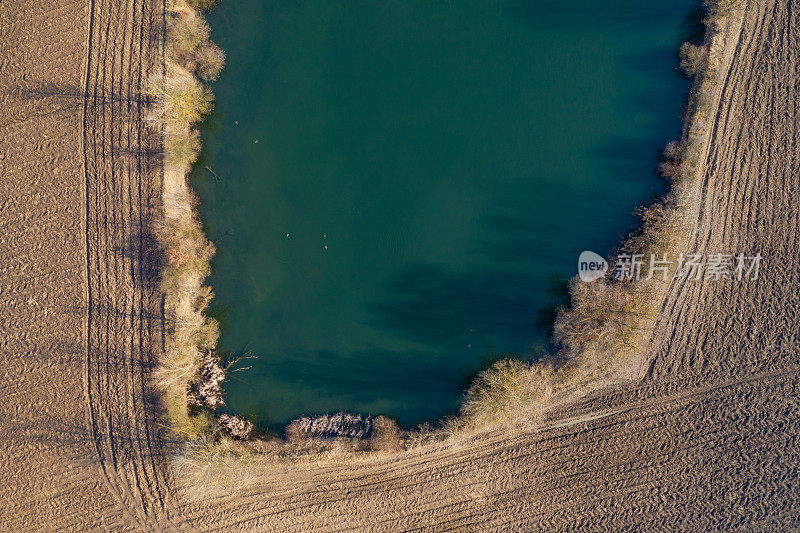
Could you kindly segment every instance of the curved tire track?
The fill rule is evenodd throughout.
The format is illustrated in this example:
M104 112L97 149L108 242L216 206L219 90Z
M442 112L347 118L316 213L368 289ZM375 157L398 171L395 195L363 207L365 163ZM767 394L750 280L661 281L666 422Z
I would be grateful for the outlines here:
M83 150L85 175L86 315L85 393L88 421L101 474L107 487L119 502L119 523L153 531L175 528L177 512L169 494L171 486L162 442L158 435L158 415L147 379L160 345L162 323L158 285L158 259L149 234L159 206L159 139L145 125L147 74L160 65L158 34L160 5L152 0L132 0L126 3L110 0L95 0L91 3L83 109Z
M766 529L796 525L800 506L800 392L797 324L800 317L800 268L796 259L800 237L797 97L800 86L800 25L798 0L751 0L721 95L705 165L694 243L698 252L760 252L769 258L758 282L740 284L682 282L671 285L651 339L651 363L644 382L600 392L531 426L506 428L410 452L324 466L260 463L253 484L240 493L189 506L175 496L147 375L159 352L163 333L156 255L147 237L159 205L159 139L144 127L146 78L158 65L159 4L154 0L91 0L83 38L63 22L47 31L86 52L80 90L68 84L53 92L48 80L70 79L68 67L80 59L72 48L60 49L36 34L49 20L65 20L85 8L83 2L60 2L49 8L14 0L19 17L0 25L0 65L29 100L0 91L0 100L20 104L21 116L0 113L0 146L12 162L0 161L15 179L0 189L0 228L31 222L26 231L0 235L0 246L10 265L0 273L0 325L15 334L0 339L0 358L13 379L0 382L2 421L24 419L26 426L0 438L12 460L0 456L0 474L6 484L31 496L0 497L0 530L63 529L258 531L541 531L586 529L711 530L748 526ZM43 419L23 404L77 410L80 406L46 388L64 374L64 391L82 388L85 411L42 434ZM52 456L54 469L66 461L73 472L48 485L12 474L15 463L43 464ZM37 54L52 54L51 63L33 61ZM43 247L35 241L37 231L52 242ZM37 371L45 385L24 380ZM55 170L65 183L44 179ZM37 301L43 293L56 304ZM80 367L80 381L68 381Z

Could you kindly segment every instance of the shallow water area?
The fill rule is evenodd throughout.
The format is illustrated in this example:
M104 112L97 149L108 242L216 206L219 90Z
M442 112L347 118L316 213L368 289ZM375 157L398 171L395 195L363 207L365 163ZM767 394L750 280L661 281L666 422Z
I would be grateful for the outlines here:
M300 415L342 410L393 416L406 425L435 419L457 407L466 377L496 356L513 353L529 359L547 348L554 288L576 273L577 257L583 249L606 254L636 222L630 213L663 188L653 172L661 146L677 136L686 83L674 71L676 49L691 29L685 19L695 2L572 1L355 1L351 2L224 0L210 17L214 40L227 52L227 68L215 86L216 111L203 127L204 153L192 176L208 235L218 248L211 282L217 295L212 311L222 322L221 354L258 356L240 361L226 383L229 408L262 424L280 424Z

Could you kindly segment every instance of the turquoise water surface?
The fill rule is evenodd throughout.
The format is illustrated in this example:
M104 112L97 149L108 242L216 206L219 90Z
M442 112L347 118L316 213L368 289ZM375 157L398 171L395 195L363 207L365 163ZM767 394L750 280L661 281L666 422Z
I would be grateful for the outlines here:
M530 358L548 349L549 315L559 285L576 273L577 256L584 248L606 254L636 222L630 213L662 188L653 171L660 148L677 135L686 82L674 73L675 51L689 30L684 19L695 3L682 0L653 1L431 0L314 1L224 0L210 18L214 39L227 52L227 68L215 85L216 111L203 127L204 155L193 176L207 233L218 247L211 280L217 296L212 311L223 324L220 352L233 356L248 353L258 357L241 361L227 383L229 409L264 424L280 424L300 415L342 410L394 416L405 425L435 419L457 407L466 378L492 358L508 353Z

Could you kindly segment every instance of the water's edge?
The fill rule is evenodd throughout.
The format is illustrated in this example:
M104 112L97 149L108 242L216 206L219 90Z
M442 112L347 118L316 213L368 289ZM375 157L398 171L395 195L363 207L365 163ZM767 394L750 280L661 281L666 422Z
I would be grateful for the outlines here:
M209 447L226 438L247 439L253 426L245 420L218 412L223 404L222 387L225 371L216 352L218 325L204 313L213 293L203 282L209 274L213 247L203 234L197 212L196 201L187 181L191 165L182 154L188 144L195 153L200 149L194 126L204 113L171 117L162 109L158 124L162 127L166 154L163 171L163 219L157 234L167 257L162 273L169 329L167 349L154 375L164 396L171 429L189 441L204 441ZM558 357L533 365L502 361L480 376L469 389L460 420L448 424L447 434L463 430L478 430L502 419L493 410L499 403L507 418L533 406L541 413L576 398L576 394L639 377L643 369L642 353L625 348L626 358L615 357L621 350L619 346L598 348L596 343L570 336L568 331L561 341L567 347ZM703 69L695 75L684 120L680 162L685 168L682 177L674 182L668 195L659 205L663 207L661 223L644 227L634 235L639 239L644 235L645 249L651 249L651 243L673 247L683 242L684 234L663 235L665 223L683 220L691 216L695 205L689 200L703 168L711 135L708 127L700 124L699 115L717 109L722 84L716 82L727 71L733 47L738 40L743 9L707 26L704 41L707 57ZM288 428L294 444L322 437L353 436L355 427L358 438L383 439L396 438L379 449L404 448L417 438L409 433L402 436L390 421L352 416L335 419L330 416L299 420ZM181 71L165 69L164 83L187 83L192 97L200 100L209 99L208 89L198 78L199 67L189 70L184 63ZM646 296L650 306L660 302L665 286L619 286L635 299ZM202 18L192 4L179 0L170 11L170 16ZM572 310L559 319L565 324L581 310L581 299L595 298L594 294L573 292ZM508 380L527 388L521 405L516 389L513 404L508 404ZM644 338L624 339L626 345L641 346ZM639 332L641 318L634 324L625 326ZM182 63L180 58L171 57L166 62ZM633 239L629 238L620 248L625 250ZM382 427L383 434L377 435L372 429ZM170 50L170 42L165 38L165 49ZM156 93L156 99L165 98L164 94ZM194 82L186 82L189 73ZM497 386L503 380L505 388Z

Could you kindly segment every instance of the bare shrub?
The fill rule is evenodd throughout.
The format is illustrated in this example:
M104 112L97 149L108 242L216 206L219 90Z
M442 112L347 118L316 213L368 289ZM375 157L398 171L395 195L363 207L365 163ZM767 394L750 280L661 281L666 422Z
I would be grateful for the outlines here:
M637 321L648 316L637 289L629 284L608 282L603 279L590 283L574 281L571 287L571 308L559 310L554 327L554 339L574 352L578 352L590 344L596 345L599 349L614 352L625 346L632 347L638 327Z
M197 49L196 54L196 63L195 70L202 79L206 81L211 81L216 79L224 68L225 62L225 54L219 47L214 44L209 42Z
M225 370L221 367L219 359L214 352L207 352L203 354L200 366L196 373L195 378L190 381L188 385L188 396L189 402L195 405L207 407L213 409L224 405L224 401L222 383L225 378Z
M166 77L154 76L150 81L150 93L154 98L154 104L147 117L151 123L164 125L167 129L167 133L172 133L184 131L191 125L199 121L213 109L213 95L209 89L204 86L190 73L178 67L170 67Z
M665 147L663 151L663 156L664 160L672 163L678 162L682 159L683 155L683 144L679 141L670 141Z
M659 174L663 177L671 181L678 181L682 178L683 174L683 170L681 165L679 164L667 161L665 161L659 164Z
M437 430L428 422L422 424L421 423L417 429L408 433L406 440L406 444L407 448L411 449L424 446L444 439Z
M377 416L373 422L373 430L370 442L370 446L372 450L389 452L398 452L405 449L402 438L402 434L398 425L395 420L382 416Z
M703 68L703 64L705 57L705 50L703 47L687 42L680 47L679 54L680 63L679 68L685 75L689 77L693 76Z
M719 29L727 17L735 11L741 8L744 0L705 0L704 5L706 9L706 17L704 21L706 25Z
M685 170L683 165L684 147L682 142L678 141L671 141L665 147L663 151L663 159L659 166L659 174L672 182L680 182L684 176Z
M462 414L470 424L479 426L512 420L521 416L530 416L552 396L556 376L554 368L548 364L526 364L517 360L503 360L496 363L490 368L480 373L468 390L461 408Z
M681 233L681 225L677 222L676 207L666 200L662 200L649 206L638 208L635 213L641 218L641 227L639 231L633 233L621 248L622 252L629 254L639 254L644 256L641 268L641 278L646 279L650 277L649 262L651 255L660 256L669 251L677 240Z
M183 444L182 448L172 458L172 466L176 474L176 479L189 499L193 501L202 501L207 499L237 492L251 483L249 460L252 454L248 449L236 443L233 439L225 437L214 439L203 437Z
M299 420L293 420L285 429L285 437L288 442L295 444L299 444L304 442L308 439L308 435L301 426Z
M245 440L249 438L253 428L253 423L233 415L222 414L218 420L221 428L236 439Z
M201 147L200 137L198 131L190 128L190 130L178 132L165 137L165 144L164 148L165 158L165 165L182 168L189 168L197 160Z
M183 10L175 13L168 18L167 33L167 54L169 59L188 71L196 74L205 81L215 80L225 65L225 55L215 44L210 41L210 28L203 17L189 10Z
M341 438L359 440L367 437L371 434L373 427L373 417L347 413L338 413L331 415L326 414L314 417L302 417L292 421L286 429L287 439L299 442L305 440L332 440Z
M217 0L184 0L185 3L191 8L198 11L209 11L213 9L217 4Z
M188 383L196 373L199 368L198 359L198 355L177 346L169 346L165 352L161 355L158 366L154 369L153 374L154 383L161 389L166 391L174 388L181 389L183 385Z
M188 70L194 70L186 65L193 63L195 51L210 39L210 28L204 18L191 11L183 10L171 14L167 20L166 52L168 57Z
M466 416L448 416L442 419L438 424L434 425L427 422L421 424L414 430L406 431L403 436L403 442L406 449L412 449L437 443L441 443L453 438L460 434L470 426Z

